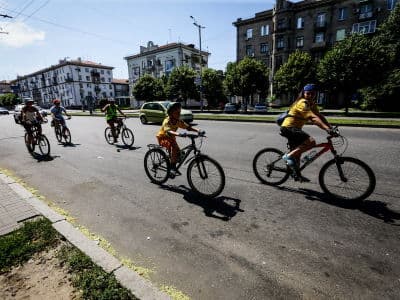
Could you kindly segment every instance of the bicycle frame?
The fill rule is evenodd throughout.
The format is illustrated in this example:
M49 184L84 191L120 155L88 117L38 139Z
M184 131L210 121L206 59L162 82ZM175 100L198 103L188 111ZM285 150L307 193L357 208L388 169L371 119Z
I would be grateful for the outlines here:
M329 151L336 157L337 155L337 153L333 146L331 139L331 137L328 137L328 142L317 144L309 150L317 148L322 148L312 159L306 162L302 165L300 166L299 170L301 171L303 170L321 156L325 153Z
M179 162L176 167L178 170L183 164L187 164L197 156L199 155L201 151L197 148L195 141L195 138L191 137L191 144L190 144L179 151L185 151L185 155L184 156ZM187 159L192 152L193 150L194 154L193 157L187 160Z

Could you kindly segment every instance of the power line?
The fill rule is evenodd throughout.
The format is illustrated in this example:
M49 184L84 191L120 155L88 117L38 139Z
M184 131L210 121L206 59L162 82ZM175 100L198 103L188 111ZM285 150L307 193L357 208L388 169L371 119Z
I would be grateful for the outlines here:
M29 7L35 0L32 0L24 6L17 14L15 17L16 18L21 14L23 13L25 9Z
M33 12L23 20L21 21L23 22L30 18L31 17L36 13L50 2L50 0L47 0L47 1Z

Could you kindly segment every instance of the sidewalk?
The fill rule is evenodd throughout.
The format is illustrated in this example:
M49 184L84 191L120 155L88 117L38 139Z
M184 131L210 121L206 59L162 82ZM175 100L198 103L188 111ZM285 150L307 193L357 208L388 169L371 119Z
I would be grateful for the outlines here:
M137 297L143 300L147 299L151 300L166 299L171 299L168 295L160 291L149 281L138 275L137 273L125 266L117 259L95 243L74 227L61 215L54 211L42 201L38 199L21 185L6 175L2 173L0 168L0 236L11 232L21 226L25 221L40 215L44 216L52 222L52 226L72 244L88 256L107 273L113 273L121 285L128 289Z

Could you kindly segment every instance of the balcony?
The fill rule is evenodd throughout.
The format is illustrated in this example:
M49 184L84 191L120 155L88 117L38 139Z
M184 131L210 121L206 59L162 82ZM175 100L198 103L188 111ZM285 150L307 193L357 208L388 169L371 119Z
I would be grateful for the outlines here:
M325 48L327 45L326 41L322 41L320 42L316 42L312 43L311 48L312 49L318 49Z
M365 20L371 18L375 17L374 16L373 12L371 11L367 12L361 13L359 15L359 20Z
M315 22L314 25L314 29L317 31L325 31L327 29L328 25L329 24L325 21L318 21L320 22Z
M64 80L67 82L73 82L73 78L72 77L68 77Z

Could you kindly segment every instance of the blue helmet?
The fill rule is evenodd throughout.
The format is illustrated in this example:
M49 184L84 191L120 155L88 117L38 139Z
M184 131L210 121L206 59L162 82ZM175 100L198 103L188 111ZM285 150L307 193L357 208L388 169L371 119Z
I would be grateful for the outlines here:
M307 84L303 87L303 91L317 91L317 86L314 84Z

